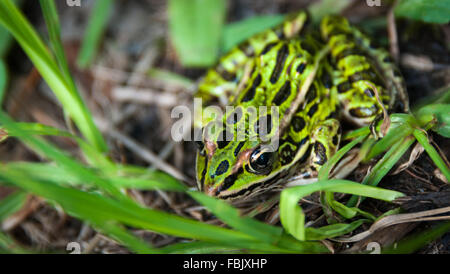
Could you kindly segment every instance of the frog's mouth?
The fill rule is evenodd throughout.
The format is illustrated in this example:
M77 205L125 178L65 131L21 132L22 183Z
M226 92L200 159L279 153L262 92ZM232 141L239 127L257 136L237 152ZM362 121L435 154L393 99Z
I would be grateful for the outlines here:
M271 188L277 185L281 182L284 177L285 172L277 172L254 183L243 189L228 190L227 185L226 179L219 184L215 186L205 187L204 191L207 195L215 197L220 199L227 200L235 200L239 198L248 198L256 195L261 192ZM233 175L231 175L227 178L232 178Z

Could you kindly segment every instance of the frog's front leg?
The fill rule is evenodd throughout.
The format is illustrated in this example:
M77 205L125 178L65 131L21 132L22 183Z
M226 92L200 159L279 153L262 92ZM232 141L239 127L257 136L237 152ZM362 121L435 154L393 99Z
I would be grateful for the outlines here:
M293 177L289 181L295 180L297 184L305 184L314 182L317 180L318 172L322 167L336 152L339 146L341 135L341 131L340 122L333 118L320 122L313 130L310 139L311 152L309 157L306 162L301 165Z
M311 139L311 144L312 148L309 162L309 166L314 170L319 171L322 166L334 155L338 148L340 142L341 132L340 122L332 117L331 119L320 122L312 132Z

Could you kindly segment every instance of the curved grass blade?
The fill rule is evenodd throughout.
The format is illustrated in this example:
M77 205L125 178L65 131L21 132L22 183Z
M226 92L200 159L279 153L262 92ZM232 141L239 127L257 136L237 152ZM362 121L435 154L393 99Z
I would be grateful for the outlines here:
M239 211L225 202L206 195L197 191L187 192L193 198L205 206L220 219L230 226L249 235L253 235L260 240L265 242L272 243L279 241L279 239L282 233L282 229L278 227L268 225L252 218L240 216Z
M386 201L391 201L399 197L405 196L402 193L370 186L362 185L361 184L346 180L332 179L334 180L320 181L314 184L289 188L282 191L280 201L280 219L282 224L286 231L301 241L307 240L304 224L305 224L305 216L302 210L298 205L300 199L318 191L322 191L339 192L369 197Z
M249 217L244 217L240 216L239 211L223 201L208 196L200 192L192 191L187 193L205 206L220 219L227 224L237 230L252 236L263 242L276 245L281 249L277 251L275 249L274 252L299 252L320 253L327 252L326 248L320 244L311 242L309 243L303 242L299 242L295 239L283 233L281 228L266 224Z
M350 232L354 230L360 226L364 223L371 222L365 219L360 219L348 224L344 223L335 224L324 226L319 228L315 228L307 227L305 230L305 238L309 240L321 240L328 239L340 236Z
M143 208L134 203L125 203L94 193L89 193L69 188L56 185L52 183L33 180L29 178L24 174L13 170L6 166L0 166L0 178L36 195L43 197L58 204L69 214L78 218L88 221L96 226L103 226L109 222L114 222L138 228L150 230L161 233L185 238L189 238L217 244L231 245L240 248L251 249L272 252L299 252L295 246L290 250L267 244L250 235L241 232L220 227L188 219L175 215L156 210ZM309 251L314 250L322 246L320 243L307 243L307 247L312 247ZM306 249L302 252L309 252Z
M432 104L424 106L425 107L420 108L417 114L421 122L421 124L425 125L431 121L431 123L436 122L432 129L441 135L447 138L450 138L450 104L436 103L437 104ZM450 94L450 91L447 93Z
M76 90L76 86L71 75L65 54L61 38L60 31L60 25L56 7L54 1L55 0L40 0L41 7L47 27L49 35L51 45L58 64L67 82L71 85L71 89Z
M418 141L424 148L425 150L436 165L439 168L446 178L448 183L450 182L450 170L434 147L430 144L427 137L424 132L418 129L416 129L412 132Z

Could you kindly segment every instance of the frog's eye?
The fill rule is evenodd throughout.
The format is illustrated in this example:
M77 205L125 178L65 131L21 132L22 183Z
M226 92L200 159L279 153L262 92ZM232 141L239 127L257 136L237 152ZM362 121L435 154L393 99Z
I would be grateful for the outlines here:
M259 148L257 148L252 154L250 158L249 164L250 166L250 171L253 173L263 175L270 173L272 169L272 165L274 161L274 152L266 151L264 151Z

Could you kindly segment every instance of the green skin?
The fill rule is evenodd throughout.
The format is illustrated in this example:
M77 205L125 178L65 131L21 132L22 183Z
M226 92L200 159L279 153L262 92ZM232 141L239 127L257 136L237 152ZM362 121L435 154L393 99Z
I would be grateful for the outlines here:
M306 178L317 172L339 147L341 131L339 122L344 119L358 126L368 125L382 113L382 108L375 95L374 86L386 110L393 111L396 103L402 102L402 111L408 112L408 101L403 80L383 49L372 48L369 39L356 29L350 26L345 18L337 16L324 17L320 26L320 33L313 31L305 31L306 12L290 15L281 25L254 36L222 57L216 67L209 70L200 84L196 96L208 102L215 100L235 107L235 113L228 113L222 117L196 121L195 126L204 128L202 142L198 142L199 146L196 164L197 181L200 189L209 195L229 200L253 197L284 182L293 174L302 174ZM271 131L263 136L264 130L258 131L258 125L265 125L268 117L272 122ZM257 108L267 106L267 112L254 115L248 111L249 107ZM269 148L268 136L278 144L275 151ZM279 119L272 113L271 106L277 106ZM224 135L235 137L230 141L222 141ZM221 125L213 130L213 124Z

